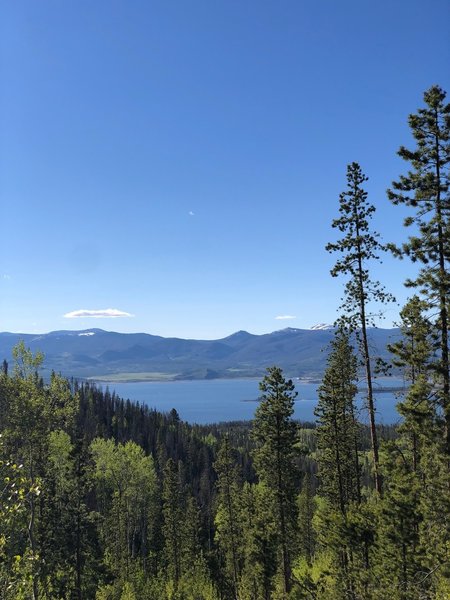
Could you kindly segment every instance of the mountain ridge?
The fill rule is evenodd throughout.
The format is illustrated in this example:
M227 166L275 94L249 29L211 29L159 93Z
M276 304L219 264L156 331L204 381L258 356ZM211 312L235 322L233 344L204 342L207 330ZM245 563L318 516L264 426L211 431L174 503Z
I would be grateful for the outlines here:
M286 376L316 378L321 376L326 366L327 348L333 336L333 328L326 327L312 329L298 329L290 327L264 334L254 334L242 330L216 340L198 340L173 337L167 338L147 333L120 333L97 328L77 330L60 330L42 334L0 332L0 358L12 363L12 348L21 340L34 352L40 350L45 357L42 373L46 377L52 370L71 377L108 381L131 380L135 381L256 377L261 377L269 366L278 365L285 371ZM385 346L399 337L399 329L380 329L372 328L370 332L371 341L379 356L385 359L390 358Z
M11 348L21 340L34 352L40 350L46 355L42 372L45 377L53 370L64 375L101 381L206 379L216 378L261 377L265 372L266 368L275 364L281 367L287 376L312 378L321 376L326 366L327 348L334 334L333 328L323 327L312 329L287 328L264 334L254 334L241 330L223 338L212 340L200 340L171 337L167 338L146 333L120 333L96 328L79 330L60 330L42 334L33 334L4 332L0 333L0 358L12 362ZM386 344L399 338L399 329L382 329L372 328L370 332L371 341L378 357L389 359Z

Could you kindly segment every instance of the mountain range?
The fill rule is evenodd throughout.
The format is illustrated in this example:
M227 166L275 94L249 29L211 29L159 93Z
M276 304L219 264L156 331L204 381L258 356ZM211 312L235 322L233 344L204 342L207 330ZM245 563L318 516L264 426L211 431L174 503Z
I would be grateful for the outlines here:
M222 339L204 340L169 338L142 333L119 333L96 329L55 331L45 334L0 333L0 358L12 363L11 349L21 340L34 352L41 350L45 357L42 373L45 378L52 370L68 376L99 381L136 381L260 377L268 366L279 365L288 377L320 378L326 366L327 348L333 336L333 328L322 324L309 330L289 328L262 335L255 335L242 330ZM389 359L386 345L399 337L399 330L372 328L369 333L374 355Z

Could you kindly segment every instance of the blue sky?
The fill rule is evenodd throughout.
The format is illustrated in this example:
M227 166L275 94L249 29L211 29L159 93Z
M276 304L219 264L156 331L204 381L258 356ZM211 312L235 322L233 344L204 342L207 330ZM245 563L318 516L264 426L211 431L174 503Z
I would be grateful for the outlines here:
M450 92L450 8L447 0L358 1L248 0L132 1L80 0L72 2L26 0L3 4L0 33L2 84L0 94L0 186L2 233L0 237L0 330L30 332L97 327L118 331L142 331L167 336L217 339L242 328L258 334L289 326L305 328L336 319L343 283L328 276L335 258L324 251L325 244L336 237L330 223L337 214L339 193L345 189L346 164L357 160L370 179L366 187L377 211L373 224L386 241L400 241L407 236L401 222L406 213L387 202L385 190L407 167L395 154L401 144L412 145L406 117L422 105L422 93L435 82ZM413 267L388 257L372 271L402 303L408 295L401 284ZM76 311L102 311L113 308L132 317L64 317ZM397 319L398 308L386 309L385 327Z

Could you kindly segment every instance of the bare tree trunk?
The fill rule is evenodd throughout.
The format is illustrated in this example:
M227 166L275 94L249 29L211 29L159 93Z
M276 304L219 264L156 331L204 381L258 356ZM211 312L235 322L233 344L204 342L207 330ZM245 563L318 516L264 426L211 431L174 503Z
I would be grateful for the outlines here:
M360 295L360 306L361 328L363 358L367 384L367 405L369 416L369 422L371 438L371 442L374 465L374 472L375 488L378 494L382 495L382 484L379 466L379 447L376 426L372 376L369 347L367 335L367 322L363 276L363 269L360 250L359 252L358 263L359 293ZM357 228L357 234L359 237L359 232Z
M446 272L445 258L444 235L442 223L441 188L441 173L439 155L439 140L436 135L435 142L435 147L437 159L436 166L437 193L436 204L436 209L438 232L439 275L439 302L440 324L441 337L440 341L441 351L441 369L443 381L442 400L445 420L445 432L447 453L450 455L450 374L449 361L448 338L448 310L446 290L446 280L448 276ZM436 114L436 122L438 122L437 112Z

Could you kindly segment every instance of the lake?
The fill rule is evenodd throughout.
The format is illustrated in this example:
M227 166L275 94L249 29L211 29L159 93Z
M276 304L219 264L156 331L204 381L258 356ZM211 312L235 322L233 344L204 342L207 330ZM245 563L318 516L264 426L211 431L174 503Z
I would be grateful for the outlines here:
M216 422L243 420L251 420L258 405L257 399L260 393L258 386L260 379L235 379L229 380L218 379L212 380L166 382L145 382L113 383L109 384L110 391L115 390L120 397L143 403L162 412L167 412L175 407L181 419L191 423L205 424ZM317 390L318 384L295 381L295 388L298 394L295 404L294 418L304 421L311 421L315 419L314 410L317 400ZM398 400L393 392L377 392L376 396L377 418L378 423L390 424L398 422L400 418L395 408ZM400 387L403 382L397 379L391 378L382 382L384 386ZM361 421L367 422L367 412L361 408L362 400L359 394L358 403ZM103 390L107 384L103 384Z

